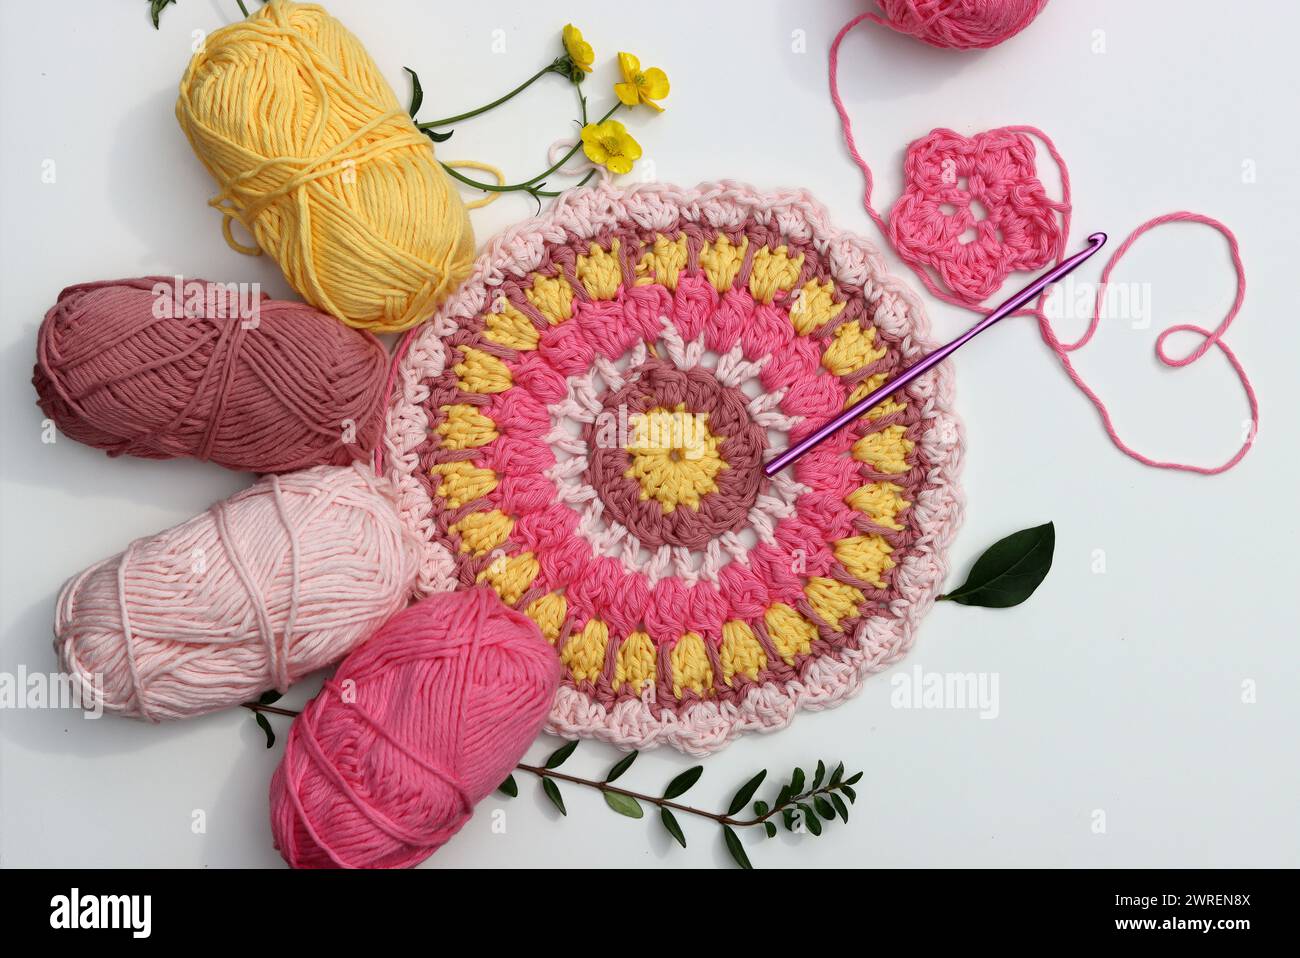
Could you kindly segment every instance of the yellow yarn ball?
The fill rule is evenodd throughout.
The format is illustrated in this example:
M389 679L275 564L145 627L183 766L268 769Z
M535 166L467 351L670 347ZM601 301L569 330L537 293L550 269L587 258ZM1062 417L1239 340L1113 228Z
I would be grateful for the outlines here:
M273 0L250 17L214 32L191 61L180 86L176 117L195 151L221 188L212 204L224 212L227 242L244 251L230 234L231 219L238 220L279 264L289 282L308 302L351 326L378 332L402 331L424 321L470 271L475 243L465 206L435 156L431 141L420 132L358 40L320 6Z

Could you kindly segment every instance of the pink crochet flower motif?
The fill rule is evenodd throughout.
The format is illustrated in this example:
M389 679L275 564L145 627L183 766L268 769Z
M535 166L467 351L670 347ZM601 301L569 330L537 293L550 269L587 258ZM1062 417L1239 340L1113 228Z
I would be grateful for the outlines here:
M956 299L969 306L979 305L1000 288L1010 271L1036 271L1054 262L1064 245L1061 215L1069 206L1050 199L1036 174L1034 144L1028 135L1003 127L967 138L947 129L937 129L909 146L904 166L906 187L889 214L889 235L899 253L910 265L931 267ZM964 235L973 227L974 237Z

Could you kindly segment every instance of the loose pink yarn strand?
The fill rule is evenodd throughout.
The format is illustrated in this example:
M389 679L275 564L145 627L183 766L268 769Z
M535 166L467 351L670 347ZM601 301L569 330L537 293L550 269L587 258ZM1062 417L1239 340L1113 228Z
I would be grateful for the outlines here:
M1061 344L1043 308L1047 291L1034 308L1022 310L1015 315L1034 315L1043 341L1054 352L1071 380L1096 408L1112 444L1124 454L1146 466L1209 475L1223 473L1237 465L1252 447L1258 431L1259 413L1257 394L1240 360L1222 338L1240 310L1247 286L1236 235L1224 223L1211 217L1185 210L1155 217L1138 226L1113 253L1103 270L1089 326L1076 342ZM1251 429L1236 453L1217 467L1152 459L1127 444L1118 434L1108 407L1073 366L1068 354L1088 344L1097 328L1109 278L1115 266L1140 236L1156 227L1171 222L1191 222L1206 225L1222 233L1228 244L1237 282L1235 299L1222 321L1212 331L1193 324L1178 324L1163 330L1156 340L1155 353L1163 364L1175 369L1193 364L1216 345L1235 371L1249 404ZM846 148L864 178L863 208L882 234L893 242L889 225L871 203L875 177L856 144L848 112L840 93L838 81L839 48L846 35L865 19L895 28L874 13L865 13L851 19L835 36L829 49L829 85L832 102L839 117ZM1070 183L1067 164L1048 135L1034 126L1016 126L1007 128L1040 138L1059 169L1062 183L1062 246L1068 237L1070 224ZM1170 358L1164 346L1168 336L1178 332L1193 332L1202 336L1202 343L1181 359ZM924 268L904 257L904 261L934 296L951 305L979 312L941 288ZM1064 248L1057 248L1057 263L1063 258Z

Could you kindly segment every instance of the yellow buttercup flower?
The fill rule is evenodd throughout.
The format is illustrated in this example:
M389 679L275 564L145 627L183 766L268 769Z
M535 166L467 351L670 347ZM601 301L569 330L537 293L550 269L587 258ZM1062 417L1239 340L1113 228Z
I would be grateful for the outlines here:
M604 166L614 173L623 174L630 172L634 161L642 156L641 147L620 121L610 119L599 123L589 123L581 130L581 138L585 154L594 163Z
M585 41L580 30L572 24L567 24L563 29L562 37L565 50L575 66L585 73L591 73L594 60L594 51L590 44Z
M654 101L668 96L670 88L669 81L664 71L656 67L642 70L638 58L626 52L619 52L618 59L624 82L613 85L615 92L621 102L630 107L642 102L660 113L664 108Z

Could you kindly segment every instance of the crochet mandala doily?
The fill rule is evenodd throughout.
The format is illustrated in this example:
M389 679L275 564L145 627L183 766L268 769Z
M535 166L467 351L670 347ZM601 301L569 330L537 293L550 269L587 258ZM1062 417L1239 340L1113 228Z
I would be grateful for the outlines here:
M762 476L763 462L930 350L923 308L866 241L833 229L824 210L804 192L762 193L724 182L689 190L654 184L623 190L607 186L567 193L545 215L510 229L488 244L469 279L428 324L404 339L394 366L383 466L399 488L401 514L426 544L419 585L426 592L490 584L504 601L529 615L558 650L566 670L547 730L639 748L665 743L697 755L718 748L742 731L782 728L799 709L832 706L903 654L942 583L947 547L962 514L957 474L963 446L946 365L925 376L771 480Z

